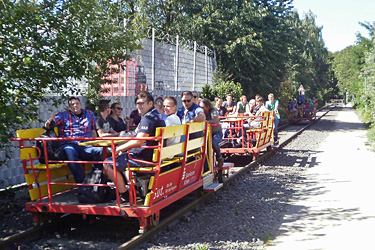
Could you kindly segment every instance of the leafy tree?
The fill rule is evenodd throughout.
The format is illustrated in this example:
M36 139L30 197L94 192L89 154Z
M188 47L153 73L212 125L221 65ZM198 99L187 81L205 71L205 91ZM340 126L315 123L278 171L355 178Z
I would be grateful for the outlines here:
M297 91L301 83L304 87L309 98L316 97L322 100L328 93L334 91L329 86L334 82L330 70L330 59L328 51L325 47L321 34L321 27L317 27L313 13L309 12L300 20L298 13L294 13L289 16L288 25L291 28L290 35L294 38L290 44L288 55L289 55L286 65L286 69L283 82L282 83L282 100L285 102L287 98L296 97L298 93Z
M228 76L226 80L240 83L245 95L252 96L259 94L265 96L271 91L285 99L289 93L296 93L300 84L304 85L311 95L321 98L333 89L325 87L334 84L330 77L330 63L328 53L321 36L321 27L317 27L314 14L308 13L301 21L297 13L291 11L293 1L281 0L266 1L260 0L239 1L235 0L220 1L222 0L178 1L156 1L150 2L146 16L151 23L167 32L182 34L187 38L194 40L206 45L215 51L219 71L223 72ZM190 29L185 29L187 23ZM287 94L282 93L284 90Z
M108 70L108 59L115 59L114 63L127 59L126 50L133 51L137 46L137 36L129 29L124 29L124 20L128 20L128 25L131 29L133 23L138 21L137 17L132 13L127 5L106 0L102 1L90 0L72 0L62 1L56 0L34 1L18 1L3 0L0 4L0 13L2 17L0 21L0 107L1 111L0 124L0 136L1 150L5 147L10 137L14 136L15 130L32 121L37 120L37 112L39 103L45 101L48 94L67 96L69 94L77 94L83 91L73 84L71 79L87 79L89 86L96 88L102 82L101 78Z
M202 87L202 94L201 96L202 98L206 98L212 101L212 99L213 101L215 97L215 93L214 91L209 84L206 84L206 85Z
M226 95L230 93L231 94L233 95L234 100L238 100L241 95L243 94L243 90L241 84L239 83L234 83L230 76L224 72L220 71L221 70L216 70L213 76L213 85L214 87L213 92L214 96L218 96L220 97L224 100L226 99Z

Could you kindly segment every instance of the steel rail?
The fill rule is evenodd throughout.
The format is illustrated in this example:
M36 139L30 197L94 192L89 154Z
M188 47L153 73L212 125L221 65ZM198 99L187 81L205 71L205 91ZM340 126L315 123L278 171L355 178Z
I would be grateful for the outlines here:
M31 242L39 239L47 232L51 232L57 229L65 226L69 224L73 220L72 216L68 216L71 214L67 214L60 217L55 217L53 221L47 221L42 224L38 225L22 231L16 234L6 237L0 241L0 249L13 249L12 247L16 244L21 244Z

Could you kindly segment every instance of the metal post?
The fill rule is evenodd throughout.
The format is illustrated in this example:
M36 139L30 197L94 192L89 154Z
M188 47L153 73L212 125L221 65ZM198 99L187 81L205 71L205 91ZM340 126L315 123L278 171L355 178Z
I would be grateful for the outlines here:
M194 50L193 54L194 52L193 57L193 82L192 89L195 90L196 76L196 57L197 43L198 42L194 41Z
M155 90L155 30L156 29L152 28L152 56L151 54L152 58L151 73L152 92L153 91Z
M179 60L179 35L176 35L176 48L175 65L175 91L178 91L178 76Z
M365 112L367 112L367 77L365 74L365 83L364 81L365 87L365 96L366 98L365 101L366 99L365 104Z
M208 83L208 50L206 45L205 48L205 74L206 80L205 78L206 82L206 86Z

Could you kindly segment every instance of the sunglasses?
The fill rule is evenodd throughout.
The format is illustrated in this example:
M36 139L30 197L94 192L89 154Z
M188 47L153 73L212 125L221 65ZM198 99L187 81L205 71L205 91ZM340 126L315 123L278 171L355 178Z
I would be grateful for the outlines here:
M137 102L136 105L141 106L142 106L146 103L148 103L148 101L146 102Z
M199 96L194 96L192 97L197 98Z
M114 108L118 110L123 110L123 108L119 107Z
M191 99L187 100L182 100L182 102L186 103L190 103L191 101Z

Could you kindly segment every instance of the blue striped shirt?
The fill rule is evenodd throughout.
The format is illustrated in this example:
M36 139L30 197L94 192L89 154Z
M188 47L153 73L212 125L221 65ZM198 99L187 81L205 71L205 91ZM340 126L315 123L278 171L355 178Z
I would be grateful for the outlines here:
M93 112L89 110L82 109L82 113L81 118L72 113L70 110L57 113L55 116L56 127L57 126L59 130L59 136L68 138L85 137L91 137L91 132L92 130L96 131L96 123L95 116ZM70 141L70 143L79 143L76 141Z

